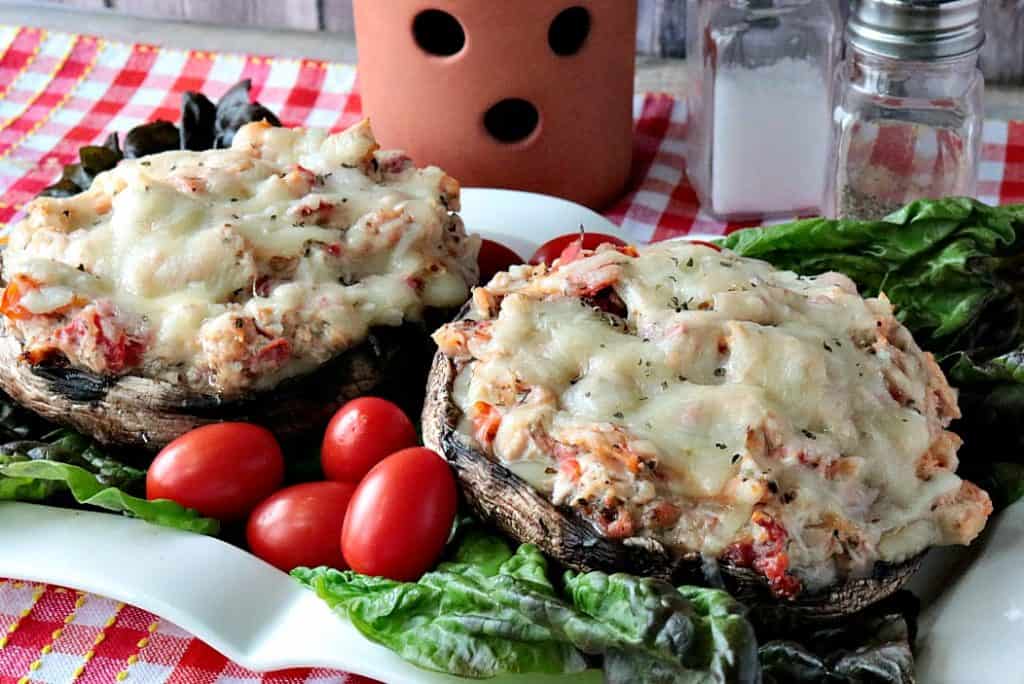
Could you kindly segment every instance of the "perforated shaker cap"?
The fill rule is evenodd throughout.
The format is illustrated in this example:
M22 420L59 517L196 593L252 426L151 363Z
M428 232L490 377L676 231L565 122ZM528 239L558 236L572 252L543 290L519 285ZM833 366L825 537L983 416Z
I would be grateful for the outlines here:
M847 29L847 39L851 45L866 52L899 59L930 60L957 56L978 50L984 41L984 31L981 25L980 14L983 0L854 0Z

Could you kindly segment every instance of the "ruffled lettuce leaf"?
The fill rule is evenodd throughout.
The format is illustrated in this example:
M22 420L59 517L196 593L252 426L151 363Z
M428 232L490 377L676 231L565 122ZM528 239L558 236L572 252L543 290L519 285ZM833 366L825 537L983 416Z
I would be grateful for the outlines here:
M67 491L78 504L119 512L153 523L202 534L216 534L219 529L218 521L200 516L198 512L185 508L170 500L149 500L130 495L114 486L104 485L97 475L79 466L61 462L42 460L14 460L0 466L0 499L43 501L58 492Z
M991 207L968 197L917 201L880 221L833 220L818 218L738 231L723 239L722 245L744 256L766 260L777 267L808 275L837 270L852 278L866 297L884 292L895 305L899 319L909 327L922 347L937 353L989 350L1010 351L1022 337L1021 320L1024 304L1018 292L1024 281L1020 258L1024 248L1024 214L1019 207Z
M546 576L547 563L534 546L523 546L514 554L502 540L470 534L450 562L443 563L413 584L324 568L293 570L292 575L352 622L368 638L386 646L406 660L422 668L468 677L480 678L509 673L580 673L588 667L583 655L560 634L557 626L570 618L572 610L559 599Z
M899 612L887 612L869 609L866 614L844 622L841 626L816 630L800 635L800 640L780 639L767 641L759 649L765 684L914 684L914 660L911 648L913 638L912 621Z
M521 545L515 552L500 538L473 530L465 534L450 559L412 584L323 568L298 568L291 574L353 623L368 638L386 646L416 666L460 676L479 678L516 673L572 674L582 672L592 660L602 659L605 682L647 684L666 682L718 683L759 681L756 640L741 606L721 590L695 588L678 590L662 580L600 573L566 574L561 594L549 579L547 562L534 545Z
M56 430L37 440L17 440L0 445L0 500L57 503L73 500L78 504L118 512L158 524L203 534L217 534L219 523L169 500L150 501L133 494L142 492L145 480L145 471L126 464L110 456L85 436L69 430ZM16 424L7 428L30 434L32 430L17 430Z

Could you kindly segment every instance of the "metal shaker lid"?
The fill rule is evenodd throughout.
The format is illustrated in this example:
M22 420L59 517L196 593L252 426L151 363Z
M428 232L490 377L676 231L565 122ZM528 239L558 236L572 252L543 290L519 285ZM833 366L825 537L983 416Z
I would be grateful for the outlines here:
M980 14L983 0L853 0L846 38L851 45L866 52L901 59L926 60L957 56L979 49L984 41L984 31L981 25Z

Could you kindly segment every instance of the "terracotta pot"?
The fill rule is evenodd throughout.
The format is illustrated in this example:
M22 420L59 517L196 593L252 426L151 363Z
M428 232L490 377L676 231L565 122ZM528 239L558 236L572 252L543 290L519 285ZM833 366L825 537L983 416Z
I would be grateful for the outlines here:
M606 205L622 190L630 168L636 0L354 0L359 59L359 76L363 105L383 146L405 149L419 164L437 164L466 185L512 188L554 194L595 207Z

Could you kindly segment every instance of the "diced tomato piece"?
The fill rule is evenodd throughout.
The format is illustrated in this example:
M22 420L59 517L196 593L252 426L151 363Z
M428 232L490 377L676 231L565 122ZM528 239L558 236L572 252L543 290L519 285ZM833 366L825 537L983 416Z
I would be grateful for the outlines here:
M752 542L737 542L726 548L721 557L722 559L730 562L739 567L750 567L754 564L755 556Z
M717 252L721 252L722 248L715 244L707 241L699 240L689 240L690 244L699 245L711 248Z
M656 506L653 511L654 522L661 527L668 527L675 523L679 518L681 514L680 508L666 501L663 501Z
M92 311L91 318L97 347L102 350L107 369L113 373L118 373L139 364L145 347L141 341L127 335L125 331L108 319L102 319L97 311ZM76 335L81 335L88 331L87 326L75 327ZM104 329L105 321L114 333L110 337ZM75 322L81 322L81 317Z
M800 581L789 573L789 559L785 549L788 534L785 529L770 516L758 510L750 520L762 530L755 541L736 543L727 548L722 558L742 567L752 567L766 577L773 593L780 598L791 598L797 595L802 589Z
M635 530L635 524L631 514L624 509L620 508L617 512L617 516L614 521L607 525L606 529L608 537L615 539L621 539L632 536Z
M57 341L63 346L77 346L80 340L88 334L88 322L83 318L76 318L69 323L56 331L54 335Z
M563 266L580 258L583 252L583 239L580 238L571 242L563 249L558 258L560 265Z
M574 483L580 479L582 472L578 461L574 458L567 458L559 462L559 470Z
M144 343L121 332L113 342L108 341L104 349L104 356L109 370L114 373L119 373L127 369L139 366L145 347Z
M284 364L291 356L291 346L288 340L283 338L278 338L264 346L257 352L254 363L262 368L277 368Z
M104 360L105 370L115 374L140 365L146 346L143 341L129 334L110 319L102 317L100 313L93 309L88 309L82 312L66 325L55 332L54 338L60 348L69 349L80 347L84 340L92 339ZM44 349L37 355L42 361L49 356Z
M471 418L474 428L474 438L484 447L490 449L496 436L501 420L501 415L497 408L486 402L479 401L474 403L471 412Z
M407 155L403 153L390 156L386 156L382 159L378 159L379 169L384 173L388 173L393 174L398 173L412 166L412 159Z
M0 300L0 311L9 318L15 320L25 320L36 315L21 305L21 299L30 291L38 288L40 283L22 273L14 276L5 289Z
M333 257L337 257L341 256L342 248L341 244L337 243L334 243L326 245L325 250L327 254Z
M329 220L335 205L330 202L320 200L316 206L309 204L301 206L296 213L301 217L306 218L315 216L318 224L321 224Z
M579 452L579 448L575 446L565 444L558 441L550 440L549 448L556 461L560 463L566 460L575 458Z

